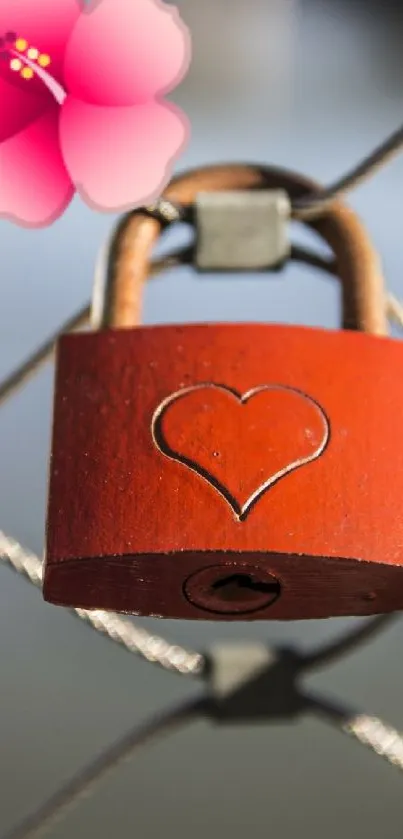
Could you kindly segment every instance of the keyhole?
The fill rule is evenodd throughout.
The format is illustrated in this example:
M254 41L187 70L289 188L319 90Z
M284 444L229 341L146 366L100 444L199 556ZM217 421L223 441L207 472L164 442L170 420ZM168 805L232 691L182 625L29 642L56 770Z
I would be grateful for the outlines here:
M256 595L267 594L272 594L277 597L279 593L280 587L278 582L264 582L253 579L251 575L238 573L220 579L213 583L212 590L217 592L219 597L226 601L246 602L255 601Z
M281 584L273 575L261 568L234 562L229 562L224 564L207 567L189 577L184 586L184 593L188 600L199 608L218 614L239 615L257 611L267 608L281 596Z

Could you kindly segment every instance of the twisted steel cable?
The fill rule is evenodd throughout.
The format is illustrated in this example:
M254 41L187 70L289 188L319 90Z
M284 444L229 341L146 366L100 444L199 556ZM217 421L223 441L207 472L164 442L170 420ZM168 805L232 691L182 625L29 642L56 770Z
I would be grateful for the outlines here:
M157 664L164 669L183 675L199 676L203 673L205 666L205 657L199 653L189 651L180 646L172 644L160 637L152 634L128 620L116 614L99 610L89 611L81 609L71 609L70 612L99 632L107 636L130 652L140 655L148 662ZM12 567L14 571L26 577L38 588L42 588L42 562L35 554L25 549L16 541L0 531L0 559Z
M157 737L203 716L208 717L213 709L215 698L208 693L158 716L144 725L131 731L77 774L59 791L6 835L3 839L32 839L47 832L114 770L127 762L138 748L149 743ZM72 613L131 652L139 653L148 661L158 663L162 668L208 678L208 658L168 644L162 639L150 635L119 616L98 611L92 612L76 609ZM317 696L301 693L304 710L316 713L399 770L403 771L403 735L375 716L355 713L343 706ZM297 670L302 676L311 669L331 663L337 657L349 652L381 630L395 616L383 616L368 621L360 628L316 651L301 656ZM42 564L40 559L0 531L0 557L17 572L26 576L35 586L40 587L42 579Z
M343 196L371 176L403 150L403 125L395 131L380 145L351 170L327 188L307 195L292 202L292 215L294 219L304 221L318 217L338 198Z

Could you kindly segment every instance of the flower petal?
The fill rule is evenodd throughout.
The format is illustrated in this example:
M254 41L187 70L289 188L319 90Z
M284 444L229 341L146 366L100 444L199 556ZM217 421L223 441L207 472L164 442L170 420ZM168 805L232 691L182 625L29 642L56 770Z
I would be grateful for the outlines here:
M172 163L180 153L187 138L188 126L186 118L174 105L154 102L143 105L119 108L94 106L68 96L62 108L60 123L60 142L66 165L78 192L89 205L98 210L118 212L153 201L159 194L170 178Z
M34 122L26 129L3 143L0 147L0 216L16 222L24 227L43 227L49 225L63 213L74 195L74 190L59 149L58 124L58 109L55 104L54 108Z
M75 24L83 10L84 0L0 0L0 38L8 32L14 32L17 36L26 40L31 47L36 47L40 52L48 54L52 61L52 74L61 83L65 49L69 37Z
M53 101L52 96L50 99L34 95L26 90L22 89L17 89L17 86L8 83L0 77L0 144L15 134L19 132L37 118L52 105Z
M160 0L93 0L76 25L66 52L64 76L68 91L77 98L94 104L120 106L141 103L174 88L184 75L188 66L190 54L190 36L175 7L168 7Z

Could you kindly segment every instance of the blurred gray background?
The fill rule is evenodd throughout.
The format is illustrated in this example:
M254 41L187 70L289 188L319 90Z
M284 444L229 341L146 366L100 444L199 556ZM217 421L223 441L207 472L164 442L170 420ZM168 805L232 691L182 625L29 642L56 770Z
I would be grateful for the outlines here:
M351 165L401 123L403 98L403 11L399 3L284 0L178 0L181 13L193 32L193 68L174 98L191 117L192 140L178 168L220 161L260 161L288 166L328 182ZM140 752L51 833L56 837L85 836L193 837L280 837L398 839L403 831L403 785L398 772L320 721L308 718L297 723L216 728L203 721ZM148 715L179 699L196 695L199 685L159 671L114 647L62 611L44 604L39 593L5 568L0 568L0 837L88 761ZM95 256L115 219L96 214L76 199L63 218L45 231L25 231L4 222L0 226L1 262L0 375L5 375L50 332L90 296ZM275 320L335 327L339 319L338 287L307 268L292 266L283 275L249 276L243 281L210 277L197 280L184 268L149 286L144 304L147 323L181 320ZM0 527L39 553L43 542L53 372L50 366L0 412ZM402 625L399 621L361 652L310 678L310 686L378 714L403 731ZM402 234L403 157L354 193L350 202L363 218L380 251L390 289L403 297ZM359 622L343 620L294 624L222 624L142 621L174 641L203 649L215 638L258 638L310 647Z

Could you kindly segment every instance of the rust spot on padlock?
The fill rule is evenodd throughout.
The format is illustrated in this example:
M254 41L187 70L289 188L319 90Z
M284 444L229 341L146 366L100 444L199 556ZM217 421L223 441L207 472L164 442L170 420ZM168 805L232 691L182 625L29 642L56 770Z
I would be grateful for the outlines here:
M264 324L192 324L185 326L138 327L142 286L160 226L156 220L136 213L121 223L111 251L107 325L120 328L64 337L59 344L44 583L44 598L57 604L177 618L227 620L295 619L388 612L403 608L403 451L401 440L403 344L385 337L383 285L372 248L354 215L337 201L312 226L333 249L342 281L344 332ZM294 175L258 167L213 167L175 180L165 192L168 199L190 206L199 190L284 188L295 198L312 185Z

